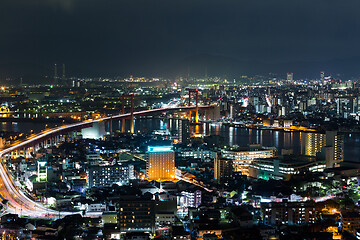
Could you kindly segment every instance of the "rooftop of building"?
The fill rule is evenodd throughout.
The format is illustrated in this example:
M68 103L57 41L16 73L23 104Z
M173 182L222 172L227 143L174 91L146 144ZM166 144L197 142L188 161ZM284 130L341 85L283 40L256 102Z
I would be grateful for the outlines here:
M261 203L261 207L264 208L275 208L292 207L313 207L315 206L314 202L306 201L308 202L290 202L285 201L281 202L275 202L265 203Z
M343 212L342 214L342 218L360 218L360 213L355 211L346 211L348 212Z
M285 165L294 166L292 167L303 166L309 164L324 164L324 162L320 161L316 161L316 157L307 156L301 155L300 156L296 155L279 155L279 156L268 158L259 158L253 161L256 162L265 162L272 163L275 161L279 161L280 164Z
M172 235L175 236L179 236L190 235L190 233L186 232L183 226L172 226Z
M265 147L260 144L251 144L247 146L241 146L235 145L230 147L225 146L222 150L225 151L242 152L251 151L255 151L272 150L276 150L276 148L274 147Z

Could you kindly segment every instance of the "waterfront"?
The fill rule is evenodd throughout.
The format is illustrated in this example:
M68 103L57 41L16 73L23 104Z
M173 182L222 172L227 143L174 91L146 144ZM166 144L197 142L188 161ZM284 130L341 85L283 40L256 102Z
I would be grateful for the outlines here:
M275 146L279 151L282 149L290 149L292 148L295 154L301 154L301 132L294 132L270 130L239 128L231 127L221 124L205 123L199 126L199 133L206 135L217 135L222 137L225 145L234 146L232 145L246 146L250 144L260 144L269 147ZM170 119L163 120L159 118L139 118L135 120L135 132L151 133L154 130L167 128L173 135L176 135L178 128L178 120ZM30 133L32 129L35 132L39 132L47 127L53 127L58 125L54 123L26 122L0 122L0 131L7 132L19 132ZM360 134L345 134L344 160L348 161L353 161L360 162ZM121 129L121 121L113 123L113 131ZM126 129L129 129L128 122L126 120ZM191 126L192 131L194 131L194 126Z
M44 129L54 127L59 125L59 123L50 123L40 122L26 121L23 121L19 122L0 122L0 132L8 132L23 133L28 134L33 132L35 133L39 132Z
M300 132L297 132L255 129L241 128L230 127L222 124L205 123L199 126L199 133L206 135L216 135L221 136L224 140L224 144L231 146L235 145L244 146L251 144L260 144L267 147L275 147L280 151L283 149L293 149L294 154L301 154L301 137L304 135ZM149 132L166 127L171 133L176 134L178 127L178 120L168 119L164 120L156 118L148 119L144 118L135 120L135 131L144 131ZM344 134L344 157L345 161L351 161L360 162L360 134ZM194 126L192 126L190 131L194 132Z

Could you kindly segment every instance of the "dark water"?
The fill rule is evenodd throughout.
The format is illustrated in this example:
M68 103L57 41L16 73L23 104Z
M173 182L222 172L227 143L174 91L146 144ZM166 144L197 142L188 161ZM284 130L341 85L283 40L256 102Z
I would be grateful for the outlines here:
M263 146L274 147L280 150L283 149L293 149L294 153L297 154L301 153L301 140L302 134L299 132L291 132L267 130L262 130L230 127L225 125L207 123L197 127L197 132L207 135L221 135L224 139L224 143L231 146L233 145L246 146L249 144L262 144ZM142 119L136 119L135 124L135 132L147 132L149 133L155 130L167 128L174 136L178 131L178 120L163 120L156 118L151 119L147 118ZM7 122L0 122L0 131L12 132L19 132L30 133L32 129L35 132L39 132L47 127L54 127L56 124L21 122L15 123ZM345 140L344 157L345 161L355 161L360 162L360 134L356 134L345 134ZM113 131L121 129L121 121L113 123ZM129 121L126 121L126 129L129 130ZM191 126L191 131L195 132L195 127Z
M221 135L224 139L224 143L231 146L233 145L246 146L249 144L260 144L269 147L275 147L279 150L284 149L293 149L294 154L301 154L301 137L303 137L303 133L299 132L276 131L272 130L263 130L240 128L231 127L220 124L211 124L207 123L198 127L198 132L207 135ZM175 134L177 133L178 125L178 121L174 120L148 119L137 119L135 122L135 131L150 132L154 130L166 128L171 132ZM360 134L353 134L345 134L344 137L345 141L344 146L344 157L345 161L353 161L360 162ZM194 126L191 126L191 132L195 131Z
M344 157L345 160L350 161L360 162L360 134L346 134L345 137Z
M24 133L39 132L44 129L47 128L49 128L57 126L57 124L53 123L27 122L0 122L0 131L3 132L9 132Z

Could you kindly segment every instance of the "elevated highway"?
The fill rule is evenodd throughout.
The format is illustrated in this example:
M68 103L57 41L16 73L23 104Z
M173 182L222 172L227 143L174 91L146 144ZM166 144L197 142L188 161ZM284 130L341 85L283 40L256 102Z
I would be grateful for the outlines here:
M36 218L54 218L71 214L76 212L60 212L46 207L41 204L36 202L29 197L16 186L12 177L3 162L0 165L0 197L7 200L7 212L14 213ZM0 158L3 159L5 155L11 154L11 152L31 147L40 142L46 141L47 139L70 132L89 127L91 127L93 123L104 121L117 120L130 117L131 113L126 113L113 116L96 119L67 125L44 130L43 132L32 135L26 140L17 142L7 148L0 151ZM189 107L178 107L154 109L135 112L134 111L133 116L148 115L164 112L195 109L197 106L191 106ZM199 106L199 108L206 108L209 106Z

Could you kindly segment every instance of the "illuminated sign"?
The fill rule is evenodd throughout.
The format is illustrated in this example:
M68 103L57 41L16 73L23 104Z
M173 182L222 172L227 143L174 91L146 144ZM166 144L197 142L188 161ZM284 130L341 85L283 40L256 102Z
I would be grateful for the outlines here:
M173 146L161 146L153 147L149 146L148 148L148 152L155 152L153 153L160 152L172 152L173 150Z

